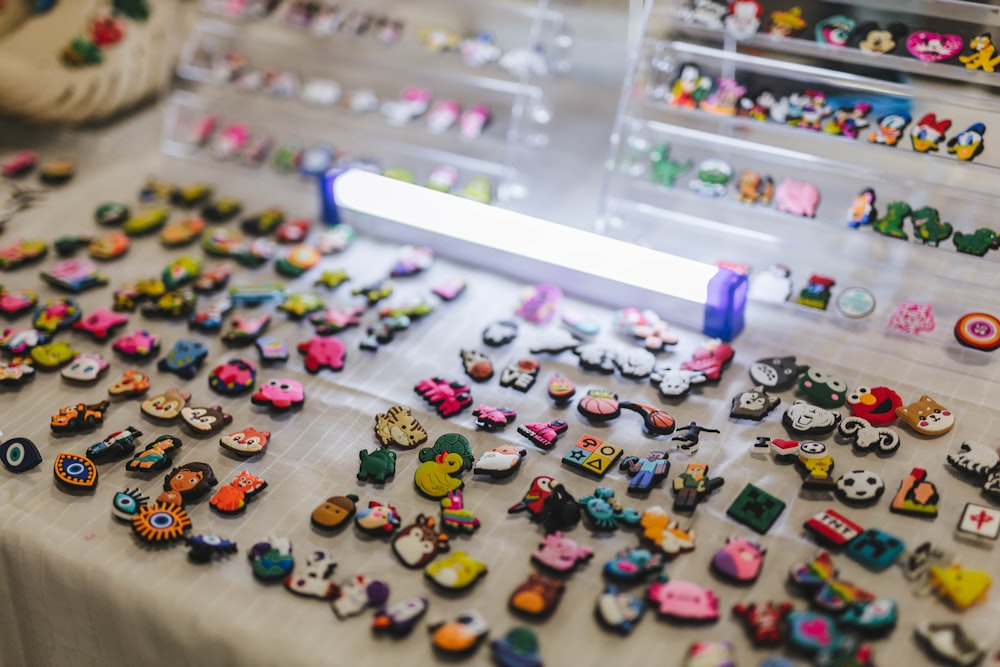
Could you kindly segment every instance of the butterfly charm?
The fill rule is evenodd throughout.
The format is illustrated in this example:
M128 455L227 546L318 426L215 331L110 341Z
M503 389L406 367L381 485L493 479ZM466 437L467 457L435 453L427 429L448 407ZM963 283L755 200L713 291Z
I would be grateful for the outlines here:
M837 573L829 552L821 550L804 564L793 568L790 572L790 579L794 585L804 590L812 592L814 603L831 612L840 612L855 604L874 600L875 596L854 584L836 579Z

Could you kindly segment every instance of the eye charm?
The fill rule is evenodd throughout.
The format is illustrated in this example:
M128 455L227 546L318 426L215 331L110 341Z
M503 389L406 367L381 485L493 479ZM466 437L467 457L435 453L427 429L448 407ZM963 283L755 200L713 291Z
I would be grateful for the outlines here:
M0 463L8 470L14 473L25 472L37 466L42 460L40 453L32 441L26 438L17 437L6 441L0 444Z
M112 502L112 517L123 522L131 522L133 517L143 508L147 506L149 498L142 495L139 489L126 488L125 490L116 492Z
M141 507L132 518L132 528L138 538L152 544L163 544L179 539L192 524L187 512L178 504L158 502L153 505Z
M67 491L89 491L95 489L98 479L98 472L94 463L85 457L70 453L63 452L57 455L53 469L56 482Z

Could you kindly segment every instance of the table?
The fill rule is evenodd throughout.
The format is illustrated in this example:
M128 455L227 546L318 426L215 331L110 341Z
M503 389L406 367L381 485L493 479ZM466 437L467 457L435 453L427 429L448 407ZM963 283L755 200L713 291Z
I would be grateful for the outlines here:
M460 348L484 348L479 335L488 322L512 316L522 283L475 269L475 257L439 261L424 275L396 281L398 298L416 297L437 281L462 275L470 287L457 301L446 303L374 354L358 351L359 329L342 335L348 350L345 370L308 375L295 351L285 366L260 368L260 380L289 376L307 385L302 410L273 414L251 405L249 399L219 397L206 387L207 370L235 354L255 357L253 350L228 350L217 337L191 333L183 322L151 321L133 313L125 331L146 325L162 333L165 351L175 339L191 336L208 344L210 353L197 377L186 382L145 365L155 391L178 385L198 404L220 403L235 421L273 432L268 452L246 461L229 456L212 438L197 439L178 425L160 426L141 417L137 400L114 401L104 426L86 435L53 437L46 424L51 413L79 398L95 401L129 364L76 332L60 334L84 352L100 351L112 365L98 385L82 391L48 372L18 390L4 390L0 426L6 436L32 437L45 462L27 474L0 473L0 644L5 665L209 664L380 665L398 661L419 665L439 662L421 626L405 639L372 638L366 616L339 621L326 603L298 597L253 579L245 557L249 546L269 535L289 536L299 558L315 548L329 548L337 557L337 581L362 572L388 581L392 600L422 594L432 600L425 621L451 618L467 609L479 610L491 624L491 639L525 623L536 629L547 665L657 662L679 666L688 643L702 639L731 639L742 666L756 664L768 651L755 649L728 610L736 602L788 599L803 610L807 600L786 585L788 570L808 559L817 547L801 528L805 519L826 508L835 508L866 526L881 527L912 543L928 539L954 549L964 566L998 574L992 550L954 541L952 533L965 502L983 502L975 488L958 477L943 460L965 439L995 445L997 364L992 358L905 338L889 339L877 323L859 327L793 310L751 306L747 331L735 341L736 357L720 381L695 388L686 400L663 402L649 383L583 371L572 353L541 355L540 382L526 394L499 386L496 379L473 387L474 402L508 406L518 412L517 423L564 418L570 427L553 452L538 451L509 427L495 435L476 429L470 413L441 420L412 392L415 382L438 374L461 380ZM604 426L587 423L573 407L557 408L545 396L545 381L556 370L574 381L580 391L604 387L628 399L664 407L682 424L692 420L721 429L720 435L704 434L697 457L727 481L686 522L696 534L697 548L666 565L670 578L711 585L720 599L722 618L716 625L680 626L656 618L652 610L627 638L602 630L592 616L604 562L637 539L631 532L593 533L581 524L570 535L595 550L591 562L569 577L558 611L542 622L525 621L507 610L509 593L534 570L528 556L544 534L538 525L505 510L524 495L533 476L549 474L563 482L578 499L600 483L560 465L560 458L575 440L587 432L639 454L666 442L644 435L631 412ZM930 392L959 415L956 429L940 439L922 439L901 428L904 446L893 458L858 457L829 438L839 472L862 466L883 474L888 493L875 507L855 510L823 494L800 493L796 470L750 454L755 436L786 437L779 418L794 392L781 392L782 405L761 424L728 420L731 396L749 386L748 363L778 351L841 374L850 384L886 382L908 401ZM383 540L358 538L352 527L330 538L311 529L308 515L327 496L347 493L394 504L408 523L420 512L436 514L437 504L418 495L411 482L418 455L400 450L394 480L384 485L357 482L358 451L374 448L372 416L394 404L410 405L433 439L450 432L465 435L477 455L502 443L528 445L528 457L517 476L501 482L464 475L466 503L483 523L473 537L452 537L452 545L486 561L489 574L465 595L442 595L418 572L402 567ZM51 479L51 461L60 450L82 453L86 446L129 424L143 431L142 444L163 432L184 438L177 461L209 461L223 484L245 467L269 484L240 517L222 517L202 502L189 507L195 533L217 533L238 542L239 554L205 566L189 563L182 546L152 550L139 547L128 528L111 518L111 498L125 486L156 494L163 478L126 474L121 463L102 465L96 493L77 497L59 490ZM119 153L98 142L82 153L81 175L44 205L18 218L0 239L97 230L89 218L93 206L108 198L133 200L147 174L179 182L212 181L220 194L244 197L249 212L280 203L290 214L312 215L316 209L311 185L211 165L167 160L151 152L113 160ZM897 567L877 575L835 552L841 577L900 602L900 624L890 638L873 641L881 664L926 664L927 658L913 640L913 627L924 618L957 620L995 653L996 595L966 612L955 612L934 596L914 596ZM762 541L768 549L762 577L746 589L718 581L709 572L708 560L730 535L759 537L726 517L726 509L748 481L790 503ZM166 251L152 238L137 240L125 258L106 266L112 285L78 296L84 312L109 304L113 287L158 272L170 259L199 249ZM324 259L322 267L347 269L352 282L325 296L329 304L349 304L347 289L385 274L398 247L390 241L362 238L347 252ZM903 475L914 467L924 467L941 491L940 517L932 521L890 514L887 503ZM544 329L524 322L512 345L488 351L498 369L526 354ZM604 480L627 505L641 509L672 503L666 484L643 499L626 496L627 477L614 470ZM292 345L311 336L309 324L276 313L270 332ZM51 259L1 277L7 287L38 286L37 271L55 261ZM605 342L626 345L610 328L611 312L574 299L572 305L602 322ZM232 284L269 282L280 279L270 267L237 270ZM682 331L681 343L663 358L682 361L704 340L696 332ZM293 289L309 289L316 272L285 282ZM464 662L488 665L490 652L484 646ZM671 478L689 458L673 452ZM41 301L58 293L39 287Z

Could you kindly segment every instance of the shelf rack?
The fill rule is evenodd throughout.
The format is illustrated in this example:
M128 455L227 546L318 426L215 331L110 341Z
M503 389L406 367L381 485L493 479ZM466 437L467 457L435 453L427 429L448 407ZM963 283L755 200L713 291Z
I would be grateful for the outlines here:
M1000 165L1000 150L985 132L985 150L971 163L948 155L944 143L973 123L1000 120L996 104L1000 74L968 70L959 64L925 63L907 55L873 54L849 46L837 48L810 41L812 21L800 37L780 38L765 34L771 3L766 3L760 32L739 42L721 28L682 22L683 0L647 3L642 16L643 39L636 43L623 90L605 171L597 229L603 233L703 261L731 263L749 269L751 285L775 263L791 269L791 297L780 303L755 303L767 313L776 308L852 332L876 347L890 337L892 354L912 354L912 346L933 343L942 367L955 357L989 365L993 355L960 347L950 332L958 317L973 311L1000 313L1000 294L995 277L1000 253L990 249L983 258L957 252L951 237L936 246L917 240L908 221L906 241L847 225L853 200L865 187L874 189L880 216L892 201L906 201L914 210L929 205L963 235L984 227L997 232L995 183ZM780 123L672 105L669 92L682 67L691 63L712 80L729 76L747 88L747 99L766 88L779 97L808 89L822 90L833 109L865 100L872 103L871 126L885 113L907 112L915 122L929 111L954 121L937 154L912 151L907 134L893 147ZM858 20L904 20L913 29L928 27L935 17L948 16L941 28L971 37L990 28L1000 36L999 8L968 2L918 2L898 10L888 2L865 1L808 3L813 17L853 12ZM746 169L771 178L776 185L789 178L814 184L821 193L813 218L782 213L772 204L743 204L735 198L738 176ZM813 273L836 279L832 297L848 286L864 286L876 296L877 307L871 316L854 321L836 312L833 299L825 312L799 305L794 299ZM886 327L895 305L904 301L932 303L937 321L936 331L917 335L898 334ZM716 159L732 165L733 178L725 195L709 198L688 187L701 162ZM671 163L692 165L670 186L654 181L650 151L667 145Z
M254 134L268 133L276 146L283 141L332 147L338 155L364 156L372 164L409 170L421 183L434 168L444 166L460 170L462 180L478 175L492 180L496 204L516 208L533 193L521 169L548 141L548 125L555 114L543 89L548 78L569 67L572 41L562 14L549 9L547 0L531 4L515 2L477 3L466 0L434 0L436 23L430 26L411 3L389 0L361 4L351 9L400 22L399 39L384 41L371 35L319 34L291 25L282 14L295 3L283 3L271 14L258 16L244 13L255 4L202 1L203 14L188 37L176 73L186 93L171 100L164 126L164 151L198 158L206 153L184 139L197 114L217 117L224 123L253 121ZM482 103L490 108L490 118L479 137L461 137L456 125L444 132L431 132L423 115L399 127L389 123L377 108L367 113L354 113L342 102L352 91L367 90L381 103L397 99L404 89L415 86L429 89L434 100L457 100L463 110ZM253 68L295 73L299 84L309 81L335 82L341 89L341 102L327 106L312 105L298 95L273 96L262 90L245 90L219 75L219 61L236 52ZM494 62L472 68L456 52L427 49L421 42L424 29L463 37L489 30L495 43L503 49L545 55L545 72L525 66L520 69L504 68Z

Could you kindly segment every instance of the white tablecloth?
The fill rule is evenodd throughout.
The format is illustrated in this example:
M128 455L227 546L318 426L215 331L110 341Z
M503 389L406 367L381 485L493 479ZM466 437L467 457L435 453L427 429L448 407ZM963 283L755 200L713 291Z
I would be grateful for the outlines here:
M621 445L629 455L665 444L642 433L638 417L630 412L608 425L589 425L572 406L555 408L545 395L545 381L556 370L575 381L580 394L595 386L611 389L626 399L664 406L682 425L692 420L723 432L704 435L696 458L672 454L671 479L689 459L707 462L726 482L690 518L698 548L667 564L669 577L713 586L724 610L718 623L690 628L659 620L652 609L628 638L603 631L593 618L594 600L603 587L601 568L614 552L637 541L630 530L597 535L581 524L570 535L596 551L592 561L568 578L562 602L552 618L534 623L547 665L680 664L686 645L697 639L730 639L742 665L753 665L770 652L755 649L728 609L737 602L789 599L805 610L806 598L787 585L787 572L817 548L801 527L807 518L828 507L903 537L911 546L928 538L954 549L965 566L998 574L995 551L954 541L953 531L965 502L982 502L976 489L953 473L943 459L965 439L997 445L996 360L916 341L886 338L879 323L859 331L829 326L833 320L791 310L750 307L748 330L734 343L736 357L719 383L698 387L683 401L663 403L652 384L583 371L572 353L541 357L540 381L526 394L499 386L496 379L473 387L473 401L517 409L516 423L493 435L476 429L470 411L444 421L412 392L415 382L435 374L461 380L460 348L484 348L479 334L490 321L512 316L523 284L477 271L471 256L465 265L441 260L422 276L397 280L393 303L424 293L429 285L459 275L470 287L376 353L359 351L360 329L346 332L347 368L309 376L294 348L287 364L259 369L259 380L290 376L306 384L305 406L279 415L251 405L249 399L217 396L207 388L207 370L236 354L257 358L254 348L228 350L218 337L190 332L184 322L152 321L133 313L123 332L146 326L162 334L164 353L178 338L195 337L211 350L196 378L184 381L147 365L154 393L175 385L192 394L192 404L220 404L234 416L233 427L252 426L273 433L267 453L243 462L224 452L213 437L198 439L177 425L159 426L142 417L137 400L115 400L103 427L88 434L54 437L47 426L52 412L79 399L96 402L129 363L76 331L59 335L83 352L99 351L111 360L111 370L92 388L72 387L55 373L44 373L20 389L2 391L0 426L6 437L30 436L42 452L44 463L24 475L0 471L0 660L4 665L340 665L431 664L437 661L423 626L401 641L371 636L369 615L339 621L326 603L297 596L254 580L245 556L249 546L269 535L288 536L300 558L314 548L331 549L338 561L338 580L360 572L387 580L393 600L423 594L431 599L427 622L475 608L490 621L492 638L525 621L509 612L506 598L534 569L529 557L543 533L523 515L506 514L537 475L552 474L581 498L599 483L560 465L562 454L585 432ZM839 472L865 466L884 475L888 493L874 508L850 508L823 494L799 494L796 469L749 454L755 436L787 437L779 418L794 392L781 393L783 404L761 424L728 420L730 398L750 385L746 369L752 360L777 353L797 354L800 362L839 372L850 385L886 383L908 401L929 392L959 415L954 431L939 439L921 439L904 430L902 450L893 458L859 457L829 437ZM394 404L411 405L432 438L458 432L469 438L476 455L502 443L527 445L529 454L517 476L500 482L464 475L466 503L483 522L472 537L454 537L451 544L488 563L488 575L464 595L440 595L420 573L403 568L384 541L358 538L352 527L330 538L311 529L309 513L328 496L348 493L396 505L406 523L420 512L437 514L437 503L417 495L411 480L418 462L416 451L399 452L395 480L384 485L357 482L358 451L375 447L372 416ZM184 439L175 461L209 461L223 485L245 467L269 484L241 516L223 518L202 502L189 507L194 533L216 533L239 543L239 554L205 566L190 563L182 546L153 550L139 547L129 528L111 518L111 498L126 486L157 495L163 476L135 477L120 462L101 466L97 491L84 497L67 494L54 485L50 466L58 451L83 452L86 446L129 424L143 430L142 444L165 432ZM219 194L245 197L247 212L281 204L292 214L315 214L312 188L246 172L138 156L120 162L103 158L97 145L77 180L10 225L0 240L98 231L90 216L94 206L105 199L133 200L147 174L185 182L211 179ZM923 619L956 620L996 652L997 595L962 613L933 597L915 597L897 567L878 575L835 553L842 577L900 602L900 622L893 635L873 642L879 665L924 664L928 661L913 639L913 627ZM750 588L721 583L709 573L709 559L730 535L758 537L726 516L726 508L749 481L788 501L788 507L762 541L768 550L762 577ZM321 268L345 268L352 282L324 295L330 305L349 305L348 289L385 275L395 256L395 244L362 238L350 251L324 259L320 268L287 285L308 291ZM137 239L126 258L105 265L112 285L78 296L85 312L111 303L112 288L159 272L170 258L201 249L165 251L154 238ZM941 490L940 516L933 521L890 514L887 503L903 476L918 465ZM564 417L570 427L553 452L540 452L515 433L516 424ZM544 329L522 322L521 335L507 347L487 350L498 369L527 354ZM667 483L644 499L626 496L627 476L614 470L604 479L628 507L671 506ZM38 281L37 272L56 260L50 256L39 264L0 276L6 287L37 286L42 301L58 294ZM269 332L293 346L311 336L311 326L276 312ZM271 267L237 270L231 284L281 281ZM704 339L699 333L685 331L676 349L662 357L682 362ZM576 302L604 325L603 341L626 345L610 328L611 312ZM489 650L483 646L466 664L489 664Z

